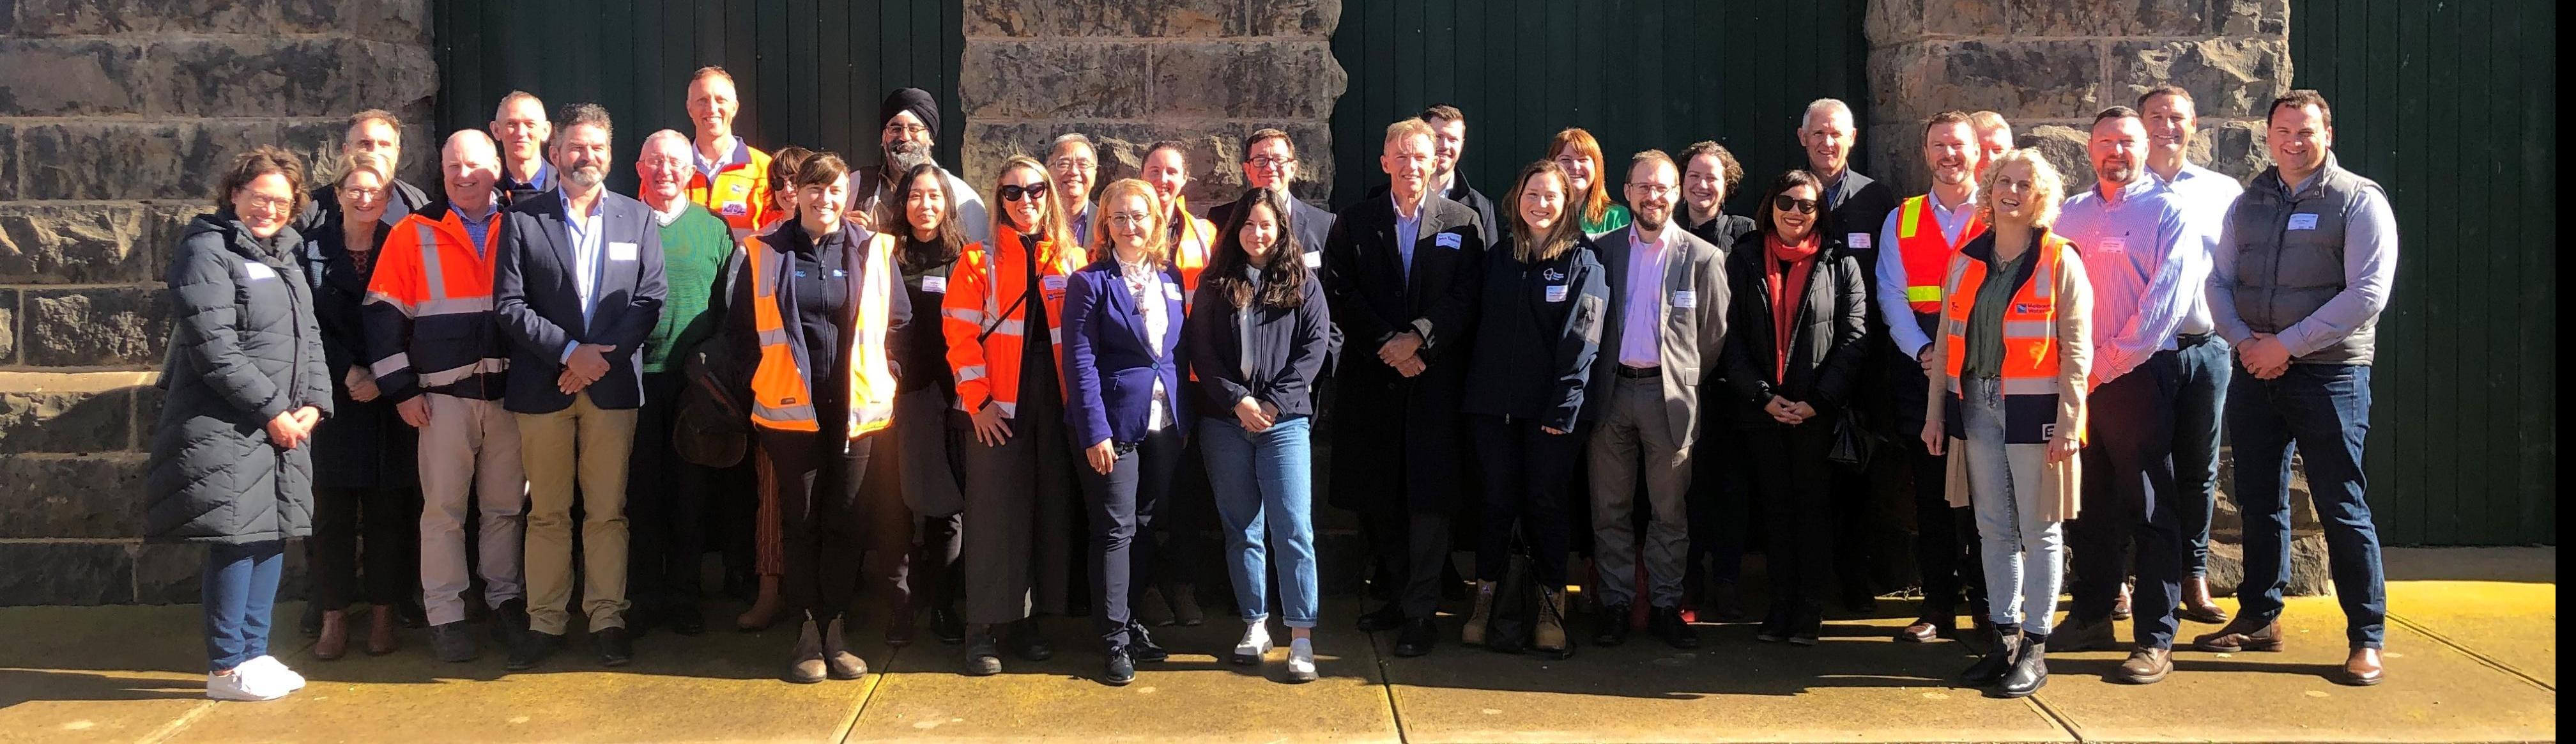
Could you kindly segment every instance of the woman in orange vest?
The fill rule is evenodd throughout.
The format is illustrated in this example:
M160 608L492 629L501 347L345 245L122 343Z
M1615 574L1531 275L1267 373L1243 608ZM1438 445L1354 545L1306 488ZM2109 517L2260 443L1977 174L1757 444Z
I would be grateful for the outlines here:
M893 301L902 280L892 258L896 243L888 236L873 236L843 219L850 173L839 156L820 152L801 164L790 183L799 193L795 215L765 234L747 236L732 262L728 328L730 359L757 361L747 380L760 489L778 504L784 533L782 590L788 609L801 615L800 633L785 680L802 683L859 678L866 664L846 646L844 616L860 573L866 534L857 489L869 463L874 436L891 422L896 389L888 345L911 320L910 303Z
M1000 644L1007 642L1015 656L1034 662L1052 658L1052 649L1031 619L1032 611L1064 615L1068 606L1068 565L1081 557L1073 537L1075 494L1070 448L1063 425L1064 396L1057 343L1069 274L1087 262L1080 246L1069 238L1059 194L1053 192L1047 172L1037 160L1020 155L1003 163L996 188L991 241L968 246L954 270L941 311L948 361L956 380L956 410L965 414L975 441L963 445L966 587L968 638L963 671L976 677L1000 672Z
M1970 683L1996 686L1997 697L2025 697L2046 684L2045 646L2063 576L2062 523L2078 513L2078 462L2090 367L2090 287L2073 245L2049 232L2062 197L2061 176L2034 148L2006 152L1986 174L1979 198L1991 231L1964 244L1945 275L1940 333L1934 343L1933 368L1947 370L1930 381L1922 440L1935 456L1954 448L1959 456L1948 458L1946 494L1953 507L1973 507L1980 539L1994 637L1988 653L1962 675Z
M749 542L731 542L726 556L730 583L750 583L751 576L758 576L751 605L736 621L737 629L747 632L762 631L773 623L784 610L780 587L783 564L782 520L772 493L755 485L756 496L753 514L747 520L728 522L732 524L750 523L748 532L734 531L732 540ZM762 214L769 221L756 229L753 238L764 238L797 216L795 205L796 190L791 183L797 170L814 153L793 145L781 149L768 160L769 193L775 206ZM747 572L735 564L747 558L751 563ZM743 476L738 469L731 478L738 484ZM739 597L744 593L734 587L728 590Z

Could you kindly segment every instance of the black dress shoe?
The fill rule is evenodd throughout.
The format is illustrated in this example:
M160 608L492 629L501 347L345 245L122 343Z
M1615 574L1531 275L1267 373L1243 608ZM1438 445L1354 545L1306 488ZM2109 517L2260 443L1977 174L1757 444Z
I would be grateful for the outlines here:
M1622 603L1603 606L1594 616L1596 624L1596 634L1593 640L1596 645L1604 647L1618 646L1625 642L1631 632L1631 605Z
M443 662L456 663L472 661L479 655L477 645L466 623L459 621L430 627L431 648L435 657Z
M612 667L623 666L631 663L633 656L631 635L625 627L612 627L599 630L591 633L594 646L600 657L602 665Z
M1765 617L1758 629L1756 637L1757 641L1775 643L1785 641L1792 635L1791 626L1791 613L1784 609L1772 609Z
M521 635L520 640L512 645L504 668L510 671L525 671L538 666L563 644L564 636L531 630Z
M930 612L930 631L942 644L953 645L963 643L966 639L966 628L961 616L952 610L940 607L933 607Z
M1168 650L1154 642L1149 632L1142 623L1130 622L1128 629L1128 641L1125 649L1134 662L1143 663L1160 663L1168 660L1169 654Z
M2045 637L2030 641L2026 635L2026 642L2019 648L2013 665L2001 681L1993 694L1998 697L2009 698L2028 697L2045 686L2048 676L2045 658L2048 642Z
M1791 625L1792 633L1788 639L1792 645L1813 646L1819 644L1823 623L1822 610L1810 610L1797 616Z
M1002 666L999 656L998 642L989 631L975 633L965 644L962 672L969 676L989 676L1001 672Z
M665 616L670 627L677 635L695 637L705 632L706 626L704 617L694 605L685 605L668 612Z
M1129 648L1124 646L1113 646L1106 653L1102 675L1098 678L1102 683L1112 686L1123 686L1133 682L1136 676L1135 665L1136 660L1132 656Z
M1407 619L1394 646L1394 653L1400 657L1417 657L1429 654L1436 644L1437 626L1431 618Z
M1025 620L1015 624L1004 640L1014 655L1026 661L1037 662L1045 661L1051 658L1053 653L1052 647L1033 621Z
M490 631L494 639L507 647L515 647L521 638L529 633L530 623L524 599L514 598L505 601L489 615Z
M1695 631L1682 617L1678 608L1670 607L1656 607L1650 611L1649 628L1650 632L1674 648L1686 650L1699 648L1700 641Z
M1359 616L1356 625L1358 630L1365 632L1378 632L1395 630L1404 626L1406 619L1400 607L1392 602L1375 611Z

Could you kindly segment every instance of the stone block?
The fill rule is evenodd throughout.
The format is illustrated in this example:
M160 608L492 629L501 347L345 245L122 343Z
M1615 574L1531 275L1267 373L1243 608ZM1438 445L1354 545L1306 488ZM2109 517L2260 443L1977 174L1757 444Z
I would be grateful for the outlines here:
M2291 558L2284 595L2289 596L2320 596L2333 594L2331 567L2327 559L2327 546L2322 533L2294 533L2291 544ZM2241 542L2220 541L2213 539L2207 564L2210 591L2217 596L2231 596L2244 582L2244 548Z
M275 32L271 2L260 0L209 2L202 0L15 0L17 9L15 33L21 36L110 35L171 33L264 35Z
M133 601L133 559L127 542L0 542L0 563L12 569L0 572L0 606L125 604Z
M45 367L112 367L145 368L160 365L169 330L167 301L158 285L73 289L22 289L24 364Z
M2087 153L2089 131L2065 124L2043 124L2016 133L2016 145L2020 147L2037 148L2062 175L2067 193L2071 194L2087 188L2094 180Z
M127 449L132 442L132 394L125 390L85 391L40 391L14 390L0 391L0 454L39 453L67 453L90 454Z
M426 0L278 0L279 30L296 33L344 34L364 39L416 46L425 50L430 38L431 15Z
M1866 65L1872 84L1872 120L1885 123L1920 122L1942 109L1995 110L2012 121L2088 117L2103 105L2099 66L2101 47L2094 41L1943 41L1935 40L1873 50Z
M116 204L0 204L0 282L86 284L151 282L161 267L153 259L147 210L139 205Z
M1927 0L1873 0L1867 4L1863 20L1864 37L1873 48L1899 45L1920 40L1925 32L1925 7Z
M2191 150L2192 161L2244 181L2270 165L2262 131L2263 123L2261 119L2234 121L2202 119Z
M1133 42L1071 42L1049 40L1043 41L981 41L968 45L963 55L960 94L961 106L970 120L1123 119L1144 117L1149 111L1148 94L1135 83L1146 69L1154 44Z
M1170 38L1237 36L1246 34L1248 16L1241 0L1136 0L1114 3L1052 2L1048 0L966 0L964 4L965 34L971 37L1031 37Z
M2008 5L2011 32L2027 36L2142 36L2285 35L2288 0L2012 0Z
M2156 84L2171 83L2191 91L2199 115L2206 118L2260 118L2270 101L2290 90L2292 70L2287 39L2211 39L2196 41L2114 42L2109 51L2111 80L2122 81L2108 95L2125 104Z
M0 538L118 538L139 536L143 529L143 508L141 502L147 455L136 451L86 455L18 454L0 456Z
M0 39L0 115L29 116L58 116L136 114L146 112L147 97L137 88L149 77L138 70L144 65L144 47L135 44L99 39Z
M17 338L19 334L19 294L16 290L0 289L0 364L16 364L18 360L17 353Z
M139 449L148 449L150 433L156 429L163 404L166 400L166 391L156 384L147 383L132 387L135 427L137 431L135 446ZM158 371L150 374L158 376Z
M18 162L24 158L18 147L17 127L7 123L0 123L0 201L15 200L19 198L19 169ZM0 0L1 4L9 0Z
M262 140L275 127L257 123L129 121L94 120L22 126L18 131L24 168L22 199L64 199L205 198L212 188L215 168L228 156Z
M2005 4L1994 0L1922 0L1923 6L1921 22L1924 34L1934 37L1988 36L2002 35L2008 27L2008 9Z
M1341 0L1246 0L1247 34L1254 36L1286 36L1327 37L1337 29L1343 10Z
M342 55L342 41L318 37L296 37L257 41L232 38L182 38L152 44L148 77L156 113L187 116L237 116L270 115L280 111L328 112L345 104L348 77L367 67L364 56Z
M403 165L413 168L402 173L426 172L423 168L434 170L438 143L427 126L432 111L430 105L439 85L439 72L432 47L420 43L349 40L341 42L342 53L368 62L347 77L348 88L339 104L344 109L329 112L343 115L367 108L380 108L392 111L416 124L405 129L406 142L423 143L407 150Z
M1929 187L1928 171L1922 160L1921 138L1923 127L1919 122L1895 122L1865 126L1861 141L1866 173L1887 184L1899 194L1910 195L1924 193ZM1761 187L1750 183L1739 185L1738 191L1757 192Z
M143 233L142 242L135 249L138 254L149 252L149 266L154 267L154 273L145 278L149 280L162 280L160 272L166 270L167 262L173 255L188 226L198 216L215 211L210 202L202 200L144 204Z
M1331 117L1333 104L1346 90L1349 79L1323 40L1307 41L1205 42L1171 43L1153 48L1150 110L1157 116L1226 118L1323 119Z

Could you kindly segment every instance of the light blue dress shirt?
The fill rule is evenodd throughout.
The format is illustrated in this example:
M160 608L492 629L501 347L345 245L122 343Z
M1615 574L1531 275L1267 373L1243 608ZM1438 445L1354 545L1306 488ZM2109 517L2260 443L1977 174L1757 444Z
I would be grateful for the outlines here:
M1886 321L1892 343L1910 359L1917 359L1931 343L1929 336L1913 321L1914 315L1908 296L1909 282L1897 241L1904 213L1901 207L1888 213L1877 238L1875 298ZM1925 200L1944 239L1954 246L1960 245L1960 236L1977 212L1977 194L1972 190L1965 200L1954 208L1943 205L1936 195Z
M2176 349L2175 331L2196 301L2193 296L2207 270L2205 243L2191 234L2173 197L2153 178L2142 174L2109 195L2096 188L2067 198L2051 231L2072 242L2085 264L2093 291L2094 378L2104 383L2119 378L2158 351Z
M2201 238L2204 252L2202 266L2207 267L2207 256L2214 251L2229 210L2244 189L2236 179L2186 161L2173 179L2163 179L2150 170L2147 175L2160 181L2182 211L2186 227ZM2208 334L2215 331L2215 324L2208 307L2205 293L2195 293L2194 303L2177 330L2177 334L2190 335Z
M605 260L602 211L606 195L604 189L599 198L593 201L588 214L568 214L565 222L572 249L573 265L567 268L574 276L577 296L582 309L582 319L586 329L593 312L596 289ZM568 341L558 360L567 362L580 341ZM569 213L572 203L571 194L565 193L561 196Z

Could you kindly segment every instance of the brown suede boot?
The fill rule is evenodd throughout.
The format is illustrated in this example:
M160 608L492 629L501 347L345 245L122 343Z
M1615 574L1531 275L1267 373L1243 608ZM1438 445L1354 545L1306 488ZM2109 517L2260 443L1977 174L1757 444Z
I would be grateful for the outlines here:
M845 619L835 617L827 626L822 642L821 650L829 678L839 680L854 680L864 675L868 669L864 660L849 651L844 638Z
M792 683L807 684L820 682L827 677L827 664L824 656L822 635L817 623L809 618L802 623L799 638L795 646L791 663L783 676L784 680Z
M1476 588L1472 610L1470 615L1461 631L1461 644L1469 646L1484 646L1487 627L1490 620L1491 607L1496 586L1495 582L1478 580L1476 584Z
M320 631L317 640L312 649L313 657L322 660L336 660L344 656L349 646L349 630L345 610L330 610L323 613Z
M1540 607L1536 608L1536 621L1533 633L1532 649L1540 653L1562 655L1569 651L1568 638L1563 625L1563 608L1566 601L1565 590L1561 587L1552 587L1544 590L1544 598Z

